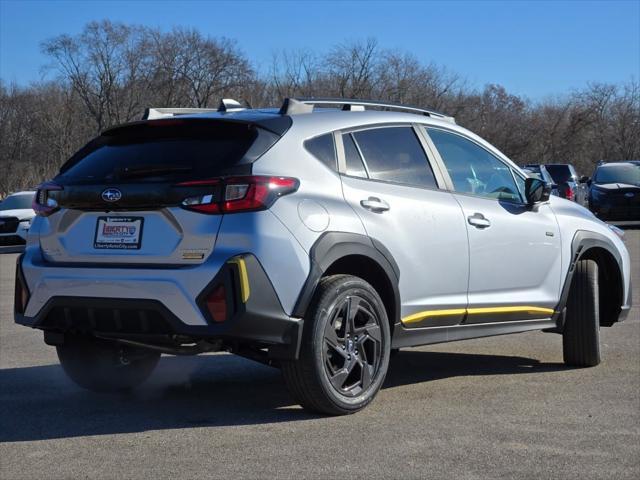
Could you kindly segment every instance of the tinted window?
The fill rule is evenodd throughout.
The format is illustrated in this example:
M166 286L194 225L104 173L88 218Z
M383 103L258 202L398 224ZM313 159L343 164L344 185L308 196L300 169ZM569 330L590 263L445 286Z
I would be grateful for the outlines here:
M336 155L333 136L332 134L327 134L305 141L304 145L307 150L328 167L333 170L336 170L337 161L336 160Z
M568 165L559 164L551 165L546 165L546 168L556 183L565 183L574 180L572 172Z
M594 183L599 184L616 183L636 185L640 186L640 165L636 165L629 163L622 163L617 165L611 164L597 168L594 178Z
M342 136L345 151L346 169L346 174L349 175L367 178L367 173L359 153L352 137L349 133Z
M391 128L378 128L357 132L353 134L363 155L371 178L386 181L431 188L436 188L436 182L426 156L412 127L393 127Z
M199 179L236 172L235 168L258 136L258 128L247 128L246 124L236 124L200 121L160 121L156 123L140 124L121 128L98 137L91 142L62 167L61 174L66 177L103 182L180 181L194 178ZM264 137L271 135L265 132ZM266 142L265 149L270 145Z
M31 206L33 198L33 194L30 195L24 194L22 195L16 195L10 196L6 198L0 204L0 211L4 210L23 209L31 209Z
M486 150L473 142L458 135L439 130L429 129L429 133L441 156L454 185L454 189L459 192L472 194L486 197L521 202L521 198L510 168L504 163Z

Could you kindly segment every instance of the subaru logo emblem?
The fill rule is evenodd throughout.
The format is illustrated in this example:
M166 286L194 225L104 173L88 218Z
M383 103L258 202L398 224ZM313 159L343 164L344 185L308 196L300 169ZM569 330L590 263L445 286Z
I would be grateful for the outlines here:
M121 199L122 195L121 191L115 188L111 188L104 190L101 195L102 199L107 202L115 202Z
M630 198L634 197L634 193L632 192L627 192L626 194L625 192L625 197Z

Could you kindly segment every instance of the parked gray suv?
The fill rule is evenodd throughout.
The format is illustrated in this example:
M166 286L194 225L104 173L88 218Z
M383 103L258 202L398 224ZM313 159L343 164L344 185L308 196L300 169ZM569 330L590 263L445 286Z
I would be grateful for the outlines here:
M330 414L353 413L370 403L384 382L392 349L533 330L562 333L565 363L576 366L594 366L600 362L599 329L624 319L631 307L630 264L621 231L607 225L576 203L550 196L548 184L529 177L499 151L443 114L400 105L341 99L287 99L281 109L250 110L224 99L218 110L149 109L143 120L111 128L87 144L63 165L57 177L39 187L34 204L37 214L16 270L15 322L43 330L46 344L55 345L64 370L76 383L91 390L110 391L135 387L150 375L161 355L228 351L280 368L293 398L309 410Z

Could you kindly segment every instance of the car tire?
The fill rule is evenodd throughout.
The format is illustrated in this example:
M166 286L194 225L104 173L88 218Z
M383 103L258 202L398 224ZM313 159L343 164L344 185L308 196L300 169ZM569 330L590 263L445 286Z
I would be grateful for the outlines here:
M160 353L144 349L121 345L117 343L86 336L66 335L64 343L57 346L57 353L62 366L66 374L78 385L89 390L97 392L110 392L127 390L136 387L147 379L151 374L159 361Z
M577 367L590 367L598 365L601 361L599 331L599 299L598 266L594 260L582 260L577 263L569 293L567 308L563 332L563 355L565 364Z
M294 399L306 409L318 413L333 415L351 414L364 408L373 400L381 387L388 369L391 339L389 322L383 302L374 288L364 280L350 275L334 275L321 279L304 321L302 341L299 360L283 362L282 370L285 381Z

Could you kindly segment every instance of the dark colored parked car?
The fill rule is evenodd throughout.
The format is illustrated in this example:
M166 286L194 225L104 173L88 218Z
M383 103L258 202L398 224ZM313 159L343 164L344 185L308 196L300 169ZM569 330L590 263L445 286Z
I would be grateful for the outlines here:
M561 197L574 201L584 206L587 206L588 188L586 185L587 177L579 177L576 172L572 164L545 164L546 168L558 186L559 192Z
M589 194L589 208L602 220L640 221L640 162L636 161L628 162L602 163L596 169L592 179Z
M551 186L551 195L560 196L559 190L557 185L548 171L544 165L529 165L523 169L524 171L531 176L539 179Z

